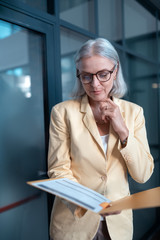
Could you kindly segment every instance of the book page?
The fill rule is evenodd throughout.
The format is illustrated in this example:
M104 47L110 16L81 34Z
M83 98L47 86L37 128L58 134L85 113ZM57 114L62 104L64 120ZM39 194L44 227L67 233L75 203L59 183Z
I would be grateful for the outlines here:
M66 178L63 178L59 179L54 179L44 180L29 182L27 183L33 186L65 199L71 202L84 208L92 211L97 213L100 211L110 203L110 200L95 191L92 190L78 183L73 181Z

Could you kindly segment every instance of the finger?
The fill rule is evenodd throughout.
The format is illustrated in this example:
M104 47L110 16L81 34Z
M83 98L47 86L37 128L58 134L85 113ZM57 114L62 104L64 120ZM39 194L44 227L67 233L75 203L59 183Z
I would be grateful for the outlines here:
M109 108L109 106L105 105L107 106L105 106L101 108L101 112L106 112Z
M101 102L100 105L100 111L104 111L103 110L108 108L108 104L107 106L106 102Z
M105 108L107 109L103 109L101 112L101 116L103 119L107 117L108 118L112 118L114 114L114 109L112 108Z
M114 105L116 103L112 102L114 101L109 98L107 98L105 102L111 104L112 105L113 104Z
M107 99L106 101L107 107L108 105L112 107L116 107L117 106L111 99Z
M109 107L111 104L112 106L113 101L110 99L106 99L105 101L101 101L100 104L100 108L102 108L106 106Z
M108 109L114 108L118 106L114 103L114 102L109 99L110 100L108 100L105 102L101 102L100 105L100 110L102 111Z
M101 214L102 217L113 215L117 215L121 213L121 211L116 211L114 212L107 213L105 214Z

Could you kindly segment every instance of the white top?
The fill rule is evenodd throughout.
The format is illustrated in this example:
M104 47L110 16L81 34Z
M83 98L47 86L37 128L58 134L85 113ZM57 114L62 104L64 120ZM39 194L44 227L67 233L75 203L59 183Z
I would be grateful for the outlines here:
M108 142L109 134L106 135L102 136L101 135L101 139L103 144L104 151L106 154L107 150ZM105 218L101 216L100 221L104 221L105 219Z
M109 134L102 136L101 137L103 145L104 151L106 154L107 150L108 142Z

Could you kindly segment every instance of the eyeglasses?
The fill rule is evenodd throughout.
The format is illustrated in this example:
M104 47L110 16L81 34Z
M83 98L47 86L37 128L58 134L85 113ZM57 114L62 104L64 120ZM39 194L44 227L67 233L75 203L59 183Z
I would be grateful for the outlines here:
M85 84L90 83L93 81L93 76L95 75L100 82L105 82L110 80L111 76L111 75L114 71L117 65L115 65L113 70L111 71L107 70L103 70L99 71L98 72L94 74L90 73L83 73L77 74L77 76L81 81L81 82Z

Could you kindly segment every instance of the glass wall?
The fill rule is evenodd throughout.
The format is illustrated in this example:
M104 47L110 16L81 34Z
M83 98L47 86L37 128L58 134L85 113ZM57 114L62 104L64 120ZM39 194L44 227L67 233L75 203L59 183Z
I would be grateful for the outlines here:
M71 98L72 92L74 88L76 81L76 71L74 59L75 54L78 48L86 41L87 41L87 37L84 36L80 34L78 34L70 30L69 30L62 28L61 29L61 59L62 79L62 92L63 100L66 100Z
M42 45L44 40L42 35L5 21L0 20L0 107L1 111L0 124L0 131L1 135L0 146L0 187L1 191L0 198L0 239L3 240L39 239L44 240L48 234L47 197L45 194L41 194L36 190L32 189L25 183L31 179L39 178L41 172L45 171L46 166L45 159L44 103L43 94L43 50Z
M61 19L66 21L77 26L90 31L93 32L95 31L95 27L94 24L95 20L94 11L94 0L75 0L77 1L71 0L61 0L59 1L60 11L60 17Z
M47 12L51 14L55 13L54 12L54 5L53 7L54 1L50 0L33 0L35 1L29 0L16 0L19 1L21 3L26 4L24 5L29 6L33 8L37 9L41 11L43 11L47 13ZM15 0L13 0L14 3Z
M158 81L156 71L157 73L157 69L156 65L150 63L141 59L131 56L128 57L129 65L130 87L130 96L133 102L134 102L143 107L145 115L147 129L148 131L148 136L151 145L157 145L158 143L158 119L157 115L158 109L158 93L157 89L158 85Z
M148 189L159 186L159 167L157 163L159 155L159 144L158 146L159 139L159 135L157 130L159 129L159 122L157 114L159 110L157 84L157 74L156 76L157 69L155 65L148 62L137 57L131 55L127 55L128 67L128 72L130 91L130 100L135 103L143 107L145 117L147 132L148 139L150 144L150 149L153 156L155 160L155 168L154 172L152 176L148 182L144 184L139 184L135 182L130 178L130 185L132 192L136 192L141 190ZM140 239L145 233L149 229L154 225L156 216L156 209L149 209L146 216L146 210L142 210L134 212L134 220L136 231L134 232L135 236L135 239ZM141 226L141 223L145 221L145 225Z
M37 7L41 10L47 11L47 1L43 0L38 0L34 1L30 0L18 0L33 7L37 8Z
M159 17L157 21L158 21L158 25L157 23L158 29L158 34L157 32L158 38L158 60L160 63L160 17ZM160 12L159 15L160 16Z
M124 23L125 41L127 46L131 51L136 52L140 54L150 58L157 59L157 52L156 31L156 18L151 13L135 0L125 0L124 3L125 3L124 8Z
M98 1L98 19L99 35L103 37L116 42L120 44L122 43L123 34L122 21L122 1L120 0L119 1L115 0L102 0Z

